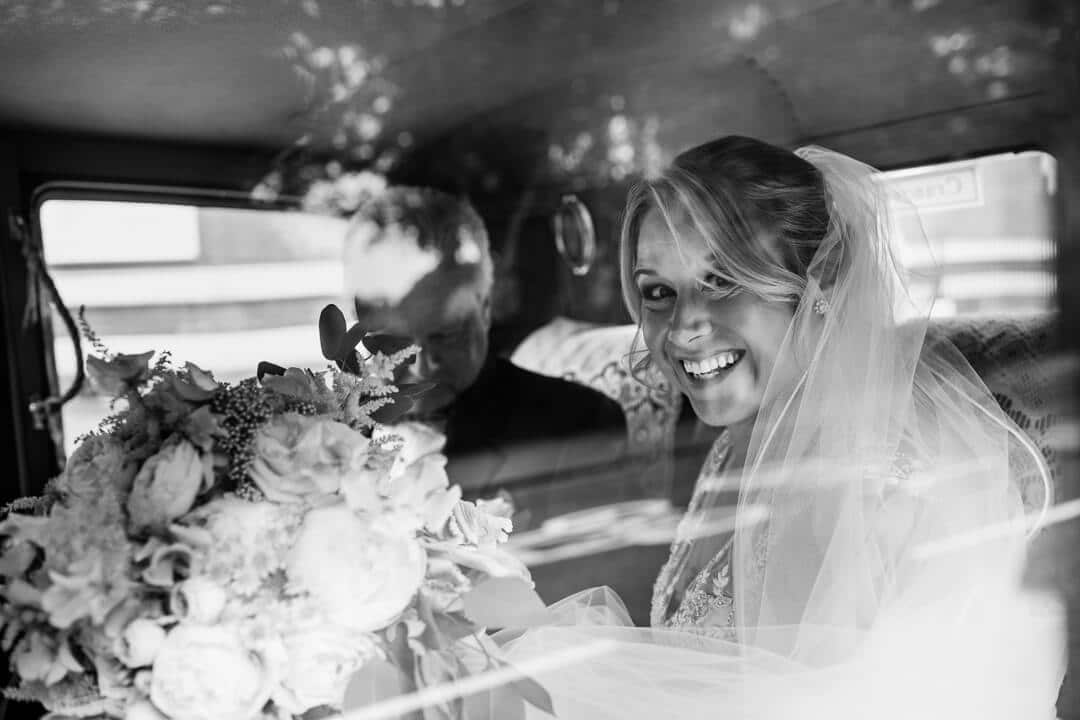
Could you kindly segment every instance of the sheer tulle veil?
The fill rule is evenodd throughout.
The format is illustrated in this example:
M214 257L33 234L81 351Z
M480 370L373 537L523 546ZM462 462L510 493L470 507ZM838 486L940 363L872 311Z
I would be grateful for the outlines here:
M553 626L530 629L505 645L515 663L562 652L566 665L536 678L551 691L558 717L847 718L1051 718L1062 671L1062 635L1059 616L1020 590L1020 575L1033 519L1024 512L1018 483L1042 472L1041 458L1002 412L980 379L950 343L927 332L932 296L913 293L897 256L926 243L917 211L867 166L832 151L811 147L796 151L823 174L830 217L828 229L809 266L807 282L765 391L740 479L732 567L738 643L679 631L633 628L610 590L587 591L552 607ZM680 524L683 537L710 543L711 507Z

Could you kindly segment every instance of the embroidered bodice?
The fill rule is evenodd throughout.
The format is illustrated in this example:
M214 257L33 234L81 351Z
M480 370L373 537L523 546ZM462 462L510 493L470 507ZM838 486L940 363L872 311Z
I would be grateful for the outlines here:
M730 534L722 543L719 551L699 569L688 568L691 542L677 539L672 545L669 558L661 570L654 585L650 618L651 626L693 631L733 640L735 615L730 568L732 541ZM700 510L708 494L709 481L722 476L731 459L731 438L725 429L711 447L700 473L687 511L689 517Z
M654 627L675 629L735 641L735 598L731 568L733 545L733 532L710 545L718 549L702 563L691 551L691 542L677 539L673 542L669 556L654 585L649 623ZM900 451L883 467L866 470L866 512L878 519L873 524L874 531L867 538L869 546L879 553L879 562L886 564L898 548L904 547L918 509L918 493L911 490L918 485L919 469L907 453ZM693 516L703 508L718 479L730 471L732 452L730 436L725 429L718 437L711 448L697 480L685 518ZM763 542L755 542L753 557L759 568L763 568L767 552Z

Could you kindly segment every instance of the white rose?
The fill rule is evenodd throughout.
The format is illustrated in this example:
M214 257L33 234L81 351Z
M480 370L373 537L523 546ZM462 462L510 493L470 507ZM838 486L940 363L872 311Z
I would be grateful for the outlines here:
M150 699L159 710L173 720L247 720L262 708L269 699L271 682L261 659L244 647L235 632L220 626L182 625L173 629L167 636L154 662L150 693Z
M370 636L333 626L320 626L288 633L282 638L287 657L280 689L274 695L275 702L292 715L299 715L322 704L340 709L349 680L375 652L375 645Z
M337 493L341 486L342 479L363 468L368 452L369 440L364 435L344 424L322 417L310 417L290 412L276 417L259 429L254 439L255 457L250 470L251 478L267 498L275 502L294 502Z
M287 559L287 570L291 583L312 595L333 622L358 631L373 631L385 627L410 603L425 575L426 555L412 534L382 520L359 517L343 503L311 510L306 515L296 541Z
M162 627L153 621L143 618L138 618L131 622L117 640L115 649L117 657L129 668L137 668L151 665L156 657L166 637L166 633Z
M136 530L152 527L163 527L190 510L203 483L205 471L204 463L197 449L185 439L168 444L144 463L135 478L131 494L128 499L127 508L131 522Z

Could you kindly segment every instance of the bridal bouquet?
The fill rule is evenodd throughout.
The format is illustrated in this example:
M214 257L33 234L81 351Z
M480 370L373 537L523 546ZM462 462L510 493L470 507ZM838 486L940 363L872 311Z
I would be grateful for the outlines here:
M348 329L341 311L330 305L319 320L323 354L335 364L320 372L260 364L259 376L228 385L192 364L174 369L167 354L112 355L90 334L100 356L87 360L90 380L115 397L114 414L79 444L62 474L50 482L44 496L16 501L0 525L0 643L10 657L14 679L9 698L41 702L57 717L195 720L315 718L502 666L484 628L506 623L506 612L530 612L540 607L525 568L500 547L511 529L507 502L466 502L447 480L442 436L420 425L393 425L423 388L394 386L394 370L418 351L399 339ZM548 704L546 692L523 676L485 701L489 709L501 702ZM425 712L426 716L463 717L468 702L459 698Z

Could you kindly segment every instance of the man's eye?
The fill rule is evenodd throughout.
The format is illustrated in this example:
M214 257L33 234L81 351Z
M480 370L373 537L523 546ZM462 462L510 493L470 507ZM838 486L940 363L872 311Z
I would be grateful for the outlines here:
M439 341L455 340L463 336L465 332L465 327L462 326L455 327L441 330L431 335L432 339Z

